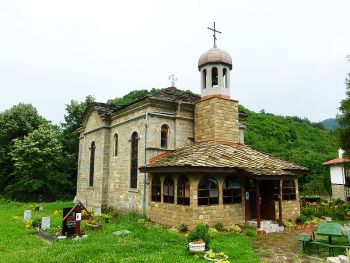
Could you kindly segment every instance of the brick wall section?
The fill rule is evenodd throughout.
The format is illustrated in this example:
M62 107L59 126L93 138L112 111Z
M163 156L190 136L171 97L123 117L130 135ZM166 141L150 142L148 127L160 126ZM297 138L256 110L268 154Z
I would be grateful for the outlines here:
M333 184L331 185L332 189L332 198L336 199L339 198L345 201L346 201L346 197L345 186L343 185Z
M215 140L231 141L229 142L239 143L239 133L238 110L238 102L236 101L218 97L213 97L197 102L195 106L195 140L196 142L212 140L217 141Z

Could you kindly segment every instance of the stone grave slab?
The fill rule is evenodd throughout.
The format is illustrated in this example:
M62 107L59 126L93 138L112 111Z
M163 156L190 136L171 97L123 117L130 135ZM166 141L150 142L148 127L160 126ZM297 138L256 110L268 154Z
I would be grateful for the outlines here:
M42 217L41 225L41 229L45 230L50 228L50 216L46 216L48 217Z
M32 210L24 210L24 214L23 219L24 221L28 221L31 220L31 216Z

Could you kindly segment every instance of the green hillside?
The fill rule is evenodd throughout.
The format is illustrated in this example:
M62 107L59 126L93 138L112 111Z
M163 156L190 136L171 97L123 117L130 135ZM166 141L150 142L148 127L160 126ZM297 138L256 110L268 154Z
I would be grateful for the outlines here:
M283 159L297 163L309 168L309 172L307 176L300 178L301 190L307 194L316 194L323 195L330 191L330 186L329 171L327 167L321 166L323 162L337 157L337 152L338 144L336 136L328 131L320 124L312 123L306 119L301 119L297 117L291 117L277 116L272 114L258 113L253 112L240 105L240 110L248 114L248 118L245 122L246 127L245 140L245 144L262 151Z

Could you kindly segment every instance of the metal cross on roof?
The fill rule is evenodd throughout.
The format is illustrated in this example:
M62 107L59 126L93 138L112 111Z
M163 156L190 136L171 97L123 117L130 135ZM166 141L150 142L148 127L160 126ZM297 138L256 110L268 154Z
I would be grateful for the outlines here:
M217 30L216 30L215 26L215 22L213 22L214 24L214 28L212 28L208 27L208 29L213 31L214 32L213 36L214 40L214 46L212 47L216 48L217 46L216 47L216 42L217 38L216 37L216 33L221 33L219 34L223 33L221 32Z
M171 75L170 75L168 79L171 80L171 87L175 87L175 81L177 81L178 80L176 76L173 74Z

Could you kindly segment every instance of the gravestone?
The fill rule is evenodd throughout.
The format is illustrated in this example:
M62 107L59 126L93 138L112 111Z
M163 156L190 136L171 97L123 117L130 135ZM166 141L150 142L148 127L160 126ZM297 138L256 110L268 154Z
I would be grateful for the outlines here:
M94 211L95 216L97 214L101 214L101 208L100 207L96 207L95 206Z
M23 219L24 221L28 221L31 220L31 216L32 210L24 210L24 215Z
M42 217L41 227L44 231L45 230L50 228L50 216L46 216L48 217Z
M79 202L73 207L71 208L63 208L62 232L62 233L68 236L74 235L81 235L80 226L80 221L83 220L91 219L93 217L92 216L83 205ZM82 215L83 210L84 211L85 211L87 215Z

